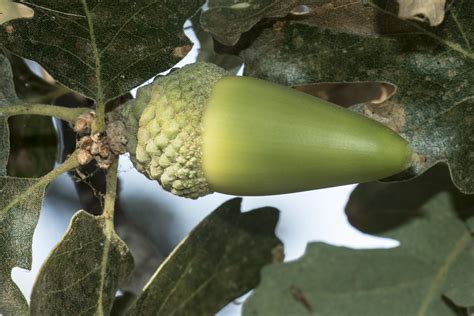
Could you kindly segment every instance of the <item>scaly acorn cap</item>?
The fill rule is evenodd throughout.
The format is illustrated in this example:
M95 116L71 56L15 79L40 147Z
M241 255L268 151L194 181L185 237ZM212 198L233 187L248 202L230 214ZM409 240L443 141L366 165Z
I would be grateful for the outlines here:
M132 161L137 169L151 179L157 180L164 189L174 194L191 198L196 198L212 193L201 168L201 156L202 114L213 87L218 80L228 75L226 71L212 64L196 63L175 71L167 76L157 78L153 83L138 89L135 102L130 102L124 109L122 114L127 123L128 150L131 154Z
M396 133L378 122L320 99L286 87L254 78L231 76L215 65L204 63L195 63L156 80L150 85L139 89L136 101L123 109L123 116L127 120L129 148L135 167L150 178L158 181L164 189L178 195L190 198L197 198L213 191L236 195L268 195L303 191L346 184L378 180L402 171L410 166L412 154L411 146Z

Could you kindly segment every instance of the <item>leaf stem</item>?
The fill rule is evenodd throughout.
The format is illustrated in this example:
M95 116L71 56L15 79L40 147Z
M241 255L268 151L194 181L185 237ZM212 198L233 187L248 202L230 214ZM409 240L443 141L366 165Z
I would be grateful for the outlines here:
M112 223L114 217L115 203L117 191L118 173L118 158L114 158L114 160L110 168L108 169L106 179L106 191L104 205L103 216L106 220L110 220Z
M96 112L96 117L92 125L92 135L105 131L106 126L105 121L105 105L103 101L104 100L97 100L96 105L95 114Z
M93 123L92 128L92 134L100 133L105 131L106 127L105 118L105 103L102 82L102 68L99 50L97 46L97 41L95 33L94 25L94 21L86 0L82 0L82 2L87 20L90 39L91 44L94 55L95 61L95 70L97 90L96 97L96 118Z
M49 116L56 117L67 122L74 123L80 115L92 111L88 108L70 108L45 104L25 104L23 105L14 105L0 108L0 116L7 116L7 117L19 115L34 115Z
M74 152L65 162L41 178L26 190L20 194L14 197L14 198L7 206L0 210L3 212L9 210L17 204L23 201L33 194L37 190L41 188L46 186L60 175L79 166L80 165L77 158L77 152Z

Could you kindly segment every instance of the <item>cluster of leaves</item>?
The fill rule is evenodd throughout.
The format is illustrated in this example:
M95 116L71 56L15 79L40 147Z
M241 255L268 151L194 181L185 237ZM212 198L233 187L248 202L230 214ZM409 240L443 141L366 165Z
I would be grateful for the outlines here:
M421 2L429 3L428 8L440 7L440 1L399 1L405 17L411 4L415 15L422 14L435 26L397 18L397 4L391 1L307 0L208 0L208 11L200 12L192 20L200 40L210 51L201 50L200 59L212 61L232 70L243 61L246 74L291 86L316 86L322 83L385 82L397 88L392 97L382 96L378 101L352 105L352 109L380 121L398 132L411 142L420 158L412 168L394 179L414 180L401 183L374 183L359 185L352 195L346 210L351 223L362 231L399 240L402 246L394 249L356 250L316 243L309 244L305 255L295 262L269 264L280 259L280 241L273 235L279 212L271 207L240 213L240 199L231 200L220 207L194 229L161 266L137 298L114 297L128 280L134 265L130 250L114 231L113 214L117 177L113 171L107 175L107 189L103 214L96 217L82 210L75 214L63 239L50 254L37 279L29 306L10 276L13 267L31 268L31 244L46 185L60 174L76 166L68 161L52 171L50 164L40 173L25 173L30 178L20 178L7 166L10 154L9 127L15 124L0 114L0 315L62 314L65 309L74 314L106 314L113 313L178 315L215 313L226 304L258 285L262 266L261 282L244 306L244 315L464 315L474 304L474 244L473 240L474 226L474 139L472 126L474 122L474 5L473 1L453 0L446 5L446 12L424 10ZM159 1L67 1L29 1L26 6L7 1L0 5L0 49L6 53L0 56L0 110L25 103L18 84L14 85L10 62L15 55L37 61L62 85L95 101L99 124L105 114L106 104L160 72L170 68L188 52L191 44L182 31L183 23L200 9L205 0Z

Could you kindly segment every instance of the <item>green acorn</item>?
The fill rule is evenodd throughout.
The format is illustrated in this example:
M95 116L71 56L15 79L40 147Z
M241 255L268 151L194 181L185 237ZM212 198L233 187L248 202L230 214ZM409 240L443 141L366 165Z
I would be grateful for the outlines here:
M190 198L198 198L214 191L236 195L269 195L303 191L347 184L377 180L400 172L410 166L412 153L410 145L396 133L378 122L325 101L290 88L253 78L232 76L215 65L203 63L197 63L182 68L165 77L160 77L151 84L139 89L136 100L123 109L122 114L127 126L128 149L136 168L150 178L158 181L164 189L178 195Z

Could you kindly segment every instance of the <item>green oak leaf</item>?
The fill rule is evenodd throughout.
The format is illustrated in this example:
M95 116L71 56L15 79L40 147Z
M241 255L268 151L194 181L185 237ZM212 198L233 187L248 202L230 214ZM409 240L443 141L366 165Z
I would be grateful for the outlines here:
M27 197L19 195L37 183L38 179L23 179L7 177L0 177L0 290L0 314L7 315L24 315L28 310L27 302L18 288L11 279L11 268L18 267L26 269L31 269L32 251L32 241L34 230L37 224L44 194L44 186L38 188L29 193Z
M190 50L190 40L184 35L183 28L184 21L193 15L203 4L205 0L183 0L179 1L153 0L136 1L96 0L76 0L70 1L48 0L24 2L34 10L34 17L30 19L14 20L4 24L4 28L0 29L0 46L17 55L34 60L46 68L55 79L70 88L103 104L107 101L125 93L158 73L168 69L182 58Z
M202 13L200 20L203 28L214 36L217 40L226 45L233 45L237 43L242 33L247 32L262 19L272 17L282 17L288 14L294 8L298 5L312 3L321 3L329 1L327 0L208 0L208 10Z
M240 211L241 199L237 198L226 202L200 223L180 244L156 272L129 313L133 315L214 315L224 306L256 286L259 280L260 269L265 265L273 261L275 249L281 249L281 241L273 234L278 220L278 211L273 208L263 208L244 213Z
M246 74L291 86L320 82L356 82L375 81L393 83L398 89L394 96L381 104L365 104L353 107L358 111L387 125L409 140L418 155L412 168L390 180L408 179L420 174L439 162L448 163L454 183L463 193L474 193L474 139L473 135L474 115L474 18L474 1L452 1L443 23L436 28L410 21L397 19L395 1L334 1L328 4L312 6L311 13L301 18L282 20L279 27L264 28L251 45L239 54L244 58Z
M110 315L117 289L126 282L133 269L133 259L127 247L115 232L110 221L101 216L96 217L80 210L71 220L69 227L62 240L50 254L40 271L33 289L30 310L33 315L60 315L65 314L78 315L82 314L93 315Z
M27 313L28 307L26 301L18 288L11 279L11 268L18 267L26 269L31 269L32 251L32 240L34 231L37 224L43 200L45 187L49 183L59 175L69 170L76 165L77 162L73 157L53 171L43 177L36 179L17 178L5 176L0 176L0 290L0 315L23 315Z
M474 240L464 221L458 217L457 212L468 209L473 212L474 195L462 203L456 203L449 192L441 192L419 207L419 216L402 226L389 231L381 236L394 238L400 241L401 246L391 249L375 249L359 250L327 245L322 243L311 243L303 257L293 262L267 266L262 271L262 281L244 306L244 315L333 315L398 316L402 315L425 316L441 316L458 315L458 309L474 306L474 274L468 272L474 267Z

